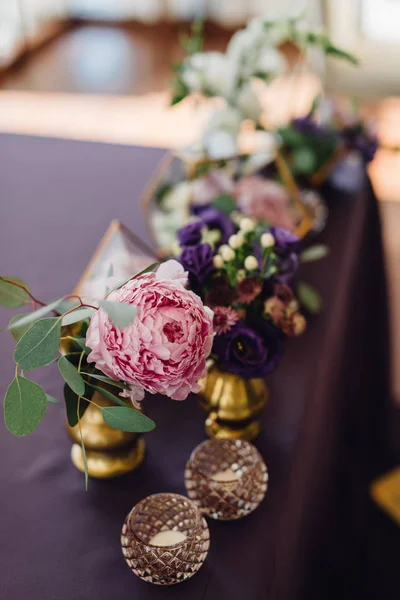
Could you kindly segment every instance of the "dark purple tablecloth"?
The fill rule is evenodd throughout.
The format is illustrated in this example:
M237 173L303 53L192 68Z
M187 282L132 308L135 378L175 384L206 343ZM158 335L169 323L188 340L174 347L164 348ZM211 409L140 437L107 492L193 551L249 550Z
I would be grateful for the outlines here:
M289 342L282 366L270 379L271 401L265 412L265 428L257 443L270 471L270 488L265 501L256 512L241 521L229 523L210 522L211 548L206 564L192 580L168 589L144 584L129 571L120 552L119 537L124 516L136 502L151 493L166 491L184 493L183 468L192 449L203 439L203 416L194 397L183 403L149 398L146 408L157 421L157 431L147 436L148 451L144 464L131 475L107 481L92 480L86 493L82 476L69 461L70 442L65 433L63 406L50 406L44 421L33 435L17 440L0 424L0 529L1 533L0 592L1 600L126 600L130 599L229 600L373 598L378 581L367 549L370 539L367 519L371 512L367 485L384 464L384 407L388 396L386 306L379 223L376 203L367 181L355 198L329 192L331 212L327 228L320 238L332 248L328 259L305 268L303 275L320 289L325 307L301 338ZM112 218L119 218L144 238L149 237L138 199L164 151L102 144L2 135L0 139L0 191L1 213L0 252L1 272L26 279L39 297L48 300L71 290ZM12 341L8 333L1 334L1 394L13 376ZM37 375L49 394L60 397L63 383L53 367ZM6 324L9 315L2 309L0 325Z

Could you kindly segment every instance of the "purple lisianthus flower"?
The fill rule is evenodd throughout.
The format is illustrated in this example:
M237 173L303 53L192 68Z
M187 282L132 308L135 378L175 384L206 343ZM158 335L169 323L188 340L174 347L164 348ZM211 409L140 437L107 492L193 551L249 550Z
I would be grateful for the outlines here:
M314 137L322 137L327 134L326 128L320 125L313 120L312 116L310 114L303 117L296 118L292 120L292 125L295 129L301 133Z
M227 243L229 238L236 230L235 226L229 216L211 205L193 205L191 208L193 214L199 218L203 226L205 225L209 230L218 229L221 233L220 243L222 244Z
M275 250L278 254L289 251L296 247L300 239L294 234L287 230L280 227L271 227L269 231L273 236L275 240Z
M221 368L229 372L237 374L246 379L266 377L276 368L282 357L282 335L278 329L266 321L259 319L257 325L259 333L249 327L242 322L238 322L227 333L214 337L213 351L218 357Z
M366 164L372 161L378 148L379 143L375 135L369 135L361 124L354 126L345 128L342 133L343 140L348 149L355 150L359 153Z
M188 224L180 229L177 233L177 237L179 242L181 246L193 246L199 244L201 241L201 232L203 225L201 222L194 222Z
M293 278L298 267L299 261L297 254L294 251L284 256L278 256L277 261L278 271L274 277L274 282L281 284L290 284Z
M213 264L213 252L209 244L202 243L192 246L185 246L178 260L188 273L189 281L191 288L194 292L202 296L202 289L208 277L215 272L215 268Z

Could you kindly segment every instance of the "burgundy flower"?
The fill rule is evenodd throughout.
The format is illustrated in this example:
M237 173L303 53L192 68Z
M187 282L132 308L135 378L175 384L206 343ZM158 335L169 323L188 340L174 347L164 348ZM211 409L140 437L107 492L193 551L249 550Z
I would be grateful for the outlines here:
M249 304L261 293L262 289L262 283L258 280L254 278L246 278L238 283L237 287L238 297L238 301L242 303Z
M226 333L238 322L239 316L237 312L229 307L218 306L213 309L214 314L213 323L213 328L217 335Z
M281 283L279 283L274 285L274 295L283 302L286 303L290 302L294 297L293 291L288 285Z
M218 306L230 306L236 298L236 292L230 287L228 283L224 277L214 277L212 284L206 295L205 303L212 308Z

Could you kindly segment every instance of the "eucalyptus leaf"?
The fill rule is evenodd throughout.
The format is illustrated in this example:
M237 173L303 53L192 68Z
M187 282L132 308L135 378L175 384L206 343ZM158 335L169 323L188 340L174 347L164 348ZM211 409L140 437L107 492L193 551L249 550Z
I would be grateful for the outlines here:
M322 299L320 295L316 289L312 286L304 282L299 282L297 289L297 294L299 299L302 304L310 313L315 314L319 313L321 309L322 305Z
M48 394L46 394L46 398L48 403L57 404L61 403L60 402L59 400L52 396Z
M7 390L4 402L4 413L5 423L10 432L18 436L24 436L32 432L38 425L41 421L45 413L47 406L47 399L44 390L37 384L17 374Z
M113 323L117 328L123 328L130 324L136 315L137 313L137 307L127 303L123 302L118 302L103 300L99 302L100 308L106 312Z
M353 55L335 46L328 42L324 49L326 55L345 60L349 62L355 66L359 66L359 60Z
M300 253L299 258L301 262L310 262L314 261L319 260L325 257L329 254L329 249L326 245L320 244L316 244L306 249Z
M113 380L110 378L103 375L101 375L90 373L83 373L81 374L91 379L93 378L97 380L101 381L111 386L112 386L125 390L130 390L129 386L121 382Z
M82 454L84 467L85 481L85 489L87 492L88 488L88 466L87 462L86 449L84 443L81 426L80 419L79 417L78 422L79 429L81 444ZM79 398L78 401L78 414L80 409L81 398Z
M18 342L26 332L32 326L32 322L25 325L19 326L19 322L24 315L16 315L11 318L8 328L10 331L14 339Z
M68 360L66 356L61 356L58 362L59 370L64 380L73 391L73 392L79 396L83 396L85 392L85 383L83 379L75 366Z
M38 321L33 324L18 342L14 352L14 359L21 369L32 370L46 365L53 361L57 354L60 342L61 332L61 317L54 317L52 318L45 318Z
M10 308L19 308L31 302L31 299L28 293L23 289L9 282L14 282L27 288L27 284L23 280L16 278L5 276L0 276L0 305Z
M127 407L114 406L101 408L103 418L106 424L115 429L136 433L142 433L152 431L155 427L155 422L135 409Z
M34 322L38 320L48 313L56 309L63 301L63 299L59 299L30 313L20 315L16 315L10 323L8 327L10 329L23 327L26 325L30 325Z
M64 397L66 405L66 409L68 424L72 427L76 426L78 422L78 402L79 396L65 383L64 390ZM79 405L79 418L83 418L82 417L89 405L89 403L81 398Z
M312 174L316 169L318 160L313 149L307 146L303 146L298 148L294 149L291 160L294 169L296 173L307 174Z
M114 395L113 393L106 389L99 386L93 384L86 380L86 384L90 387L97 391L101 394L115 403L122 407L126 407L126 402L118 396Z
M95 311L95 309L88 307L77 307L75 310L62 317L62 326L67 326L80 321L90 318Z

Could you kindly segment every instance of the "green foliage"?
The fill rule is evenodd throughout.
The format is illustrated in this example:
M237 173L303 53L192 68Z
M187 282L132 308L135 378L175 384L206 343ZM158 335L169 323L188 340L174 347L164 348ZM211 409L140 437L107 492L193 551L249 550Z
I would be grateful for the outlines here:
M143 433L151 431L155 428L155 423L149 418L133 408L117 406L107 407L101 408L103 418L106 424L113 428L124 431L131 432Z
M63 316L62 321L62 326L67 326L83 320L91 317L95 310L95 309L88 307L81 307L77 306L76 310L73 311Z
M8 327L14 336L13 330L19 330L19 335L17 332L16 335L20 337L18 339L22 336L21 331L27 331L32 324L40 319L45 315L50 312L57 309L63 301L63 299L59 299L30 313L17 315L12 318Z
M99 302L99 307L106 312L113 323L117 328L123 328L130 324L135 317L137 313L137 307L125 302L118 302L103 300Z
M64 397L65 401L68 424L72 427L76 426L78 422L78 404L79 396L65 383L64 390ZM79 420L83 416L89 404L89 403L81 397L79 404Z
M53 317L51 318L45 318L35 322L21 338L17 344L14 353L14 359L21 369L28 370L33 370L51 363L55 358L58 352L61 334L61 317Z
M93 384L88 381L85 383L90 387L102 394L104 396L120 406L125 407L126 407L126 402L118 396L115 395L107 389Z
M236 201L231 195L227 194L221 194L213 200L213 204L215 208L219 210L225 214L229 216L236 208Z
M310 175L316 171L318 164L318 158L316 154L312 148L308 146L304 146L294 150L291 157L291 165L295 173L298 174Z
M329 254L329 249L326 245L320 244L316 244L306 249L299 254L299 258L301 262L310 262L314 261L319 260L325 257Z
M201 19L197 19L192 22L190 35L184 34L186 33L180 35L180 44L187 54L191 55L202 51L203 47L204 35L204 21Z
M24 315L16 315L11 318L8 328L17 343L21 338L32 325L32 322L22 326L18 323Z
M316 289L312 286L303 281L298 283L297 290L297 295L301 303L310 313L315 314L319 313L321 309L322 305L322 299L320 295Z
M66 356L62 356L58 361L59 370L64 380L76 395L83 396L85 392L85 383L82 377L75 366L70 362Z
M154 194L154 199L157 205L161 205L162 201L167 194L171 191L173 186L169 183L168 182L164 182L159 185Z
M60 402L59 400L52 396L48 394L46 394L46 398L48 403L57 404L61 403Z
M0 276L0 305L13 309L15 308L19 308L31 302L31 299L28 293L23 289L13 284L12 281L27 288L27 284L23 280L16 278L5 276Z
M44 390L37 384L17 374L9 386L7 390L4 402L4 413L5 423L10 432L17 436L24 436L32 432L38 425L41 421L45 413L47 406L47 399Z
M109 385L122 389L126 390L130 389L129 386L121 382L112 380L112 379L103 375L96 374L90 373L91 374L85 373L81 373L91 379L93 378Z

